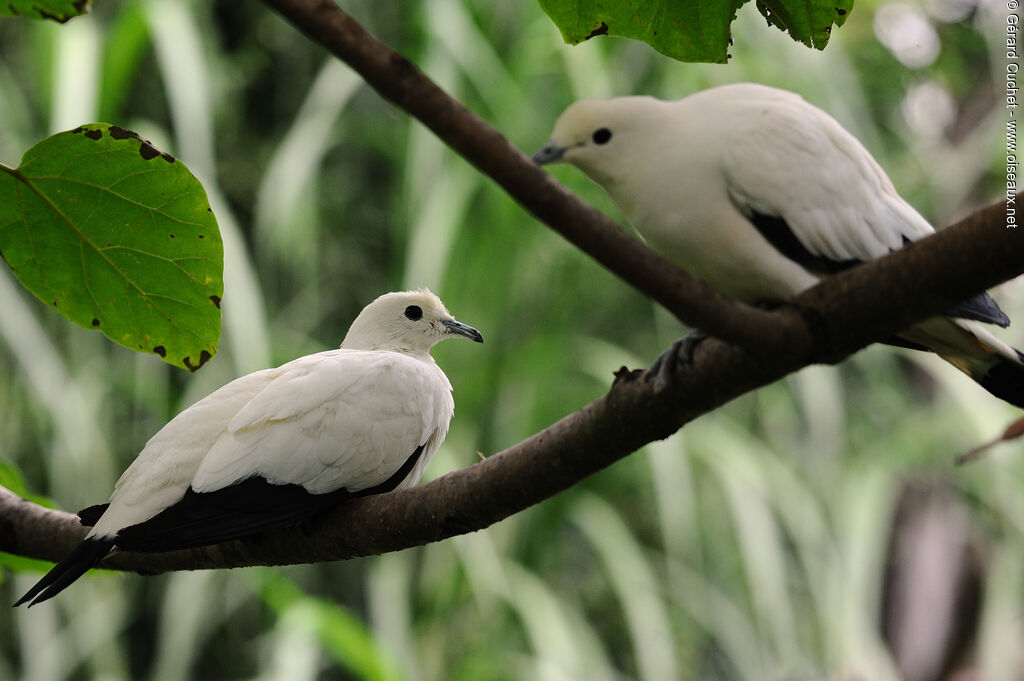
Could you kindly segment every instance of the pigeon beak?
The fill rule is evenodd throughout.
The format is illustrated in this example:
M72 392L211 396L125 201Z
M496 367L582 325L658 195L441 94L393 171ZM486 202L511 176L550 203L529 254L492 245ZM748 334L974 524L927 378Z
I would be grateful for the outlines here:
M483 343L483 338L479 331L472 327L452 319L441 322L449 333L465 337L479 343Z
M561 160L565 152L565 148L557 146L554 142L550 142L534 154L531 158L538 165L543 165L557 162Z

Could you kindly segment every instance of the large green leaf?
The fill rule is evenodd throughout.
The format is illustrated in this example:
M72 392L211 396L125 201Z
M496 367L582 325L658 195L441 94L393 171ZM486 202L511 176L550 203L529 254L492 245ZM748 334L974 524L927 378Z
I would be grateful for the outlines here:
M723 63L727 61L730 39L730 26L738 9L748 0L539 0L541 6L559 28L566 42L576 44L600 35L622 36L644 41L662 53L681 61ZM820 49L826 45L833 24L841 25L852 8L853 0L758 0L758 6L771 24L789 32L794 39Z
M0 0L0 15L23 16L36 19L49 19L64 23L73 17L88 13L91 0Z
M126 129L106 124L93 124L49 137L28 150L17 170L0 165L0 255L30 292L80 326L102 330L110 339L134 350L156 353L173 365L195 370L215 353L220 332L223 250L218 228L202 187L183 164Z

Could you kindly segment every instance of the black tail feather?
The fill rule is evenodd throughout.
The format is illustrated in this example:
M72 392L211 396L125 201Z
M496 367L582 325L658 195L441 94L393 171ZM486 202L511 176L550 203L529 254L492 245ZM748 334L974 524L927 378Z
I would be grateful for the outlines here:
M45 575L23 596L15 603L14 608L31 600L29 607L52 598L94 566L113 549L115 542L111 539L90 537L82 541L65 559L58 563Z
M976 378L979 384L993 395L1019 408L1024 409L1024 363L1024 354L1017 350L1019 362L1000 357L999 361L992 365L981 378Z
M79 511L77 515L79 516L80 523L84 526L90 527L95 526L99 519L105 512L109 506L109 503L94 505Z

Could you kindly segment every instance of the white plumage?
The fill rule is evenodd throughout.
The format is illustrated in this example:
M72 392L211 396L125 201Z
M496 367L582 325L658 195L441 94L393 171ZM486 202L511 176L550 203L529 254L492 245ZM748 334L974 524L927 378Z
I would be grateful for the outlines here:
M774 303L789 300L827 275L884 255L933 232L933 227L899 196L885 172L859 142L827 114L791 92L754 84L737 84L710 89L671 103L644 96L576 101L558 119L548 144L533 156L537 163L569 162L602 186L651 246L684 269L723 292L747 303ZM999 397L1024 407L1023 355L988 332L979 322L1008 326L1009 320L990 297L982 293L949 310L949 316L932 318L900 334L902 344L934 350Z
M454 320L437 297L425 290L385 294L366 307L353 323L340 349L318 353L236 379L181 412L153 437L116 484L109 503L82 511L83 524L95 524L83 543L17 603L50 599L114 548L159 551L214 543L305 517L350 496L384 491L414 485L445 438L454 409L450 383L428 352L433 345L446 337L461 336L483 342L478 331Z

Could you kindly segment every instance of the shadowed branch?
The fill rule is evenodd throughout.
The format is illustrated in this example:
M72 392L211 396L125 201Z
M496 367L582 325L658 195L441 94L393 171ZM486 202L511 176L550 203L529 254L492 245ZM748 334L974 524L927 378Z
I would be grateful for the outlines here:
M753 389L761 387L813 362L836 362L859 349L975 293L1024 272L1024 239L1018 232L1006 229L1003 203L982 209L950 228L881 259L847 271L802 294L792 305L770 315L793 341L790 351L760 358L714 338L699 345L692 361L661 391L645 372L620 369L608 394L527 439L482 461L420 486L382 495L355 499L315 519L253 537L204 548L160 554L123 553L109 557L101 566L152 574L172 570L291 564L344 559L398 550L481 529L548 498L654 440L667 437L692 420ZM0 550L35 558L60 559L86 533L73 514L44 509L0 488Z
M327 0L264 0L311 38L353 67L381 94L416 117L531 212L589 255L687 322L716 337L699 345L692 362L661 389L641 371L620 370L608 394L520 443L477 463L421 486L383 495L352 500L312 521L215 546L161 554L116 554L101 566L150 574L173 570L305 563L349 558L403 549L483 528L550 497L652 441L669 436L685 424L739 396L815 362L837 362L857 350L1024 271L1024 235L1007 228L1002 202L980 210L954 226L879 260L849 270L802 294L794 304L769 313L734 303L672 266L543 172L494 129L440 89L410 63L372 36ZM41 508L0 488L0 550L36 558L59 560L85 533L74 515Z

